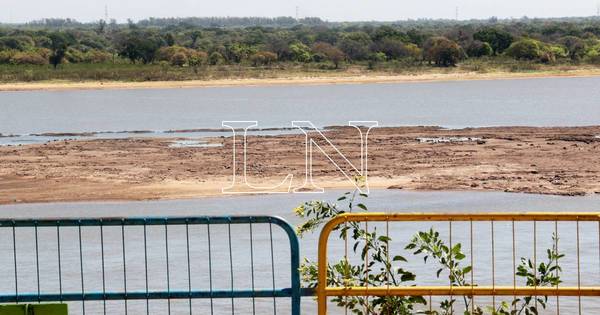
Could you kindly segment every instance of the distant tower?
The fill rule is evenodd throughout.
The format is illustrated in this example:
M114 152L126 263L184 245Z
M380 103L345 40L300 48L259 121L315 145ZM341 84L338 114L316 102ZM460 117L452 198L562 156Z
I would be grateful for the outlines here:
M600 1L598 4L597 2L597 6L596 10L597 8L596 12L596 16L600 16Z
M297 22L299 19L299 6L296 6L295 9L295 18Z
M108 17L109 19L108 10L108 5L105 5L104 12L105 10L104 14L105 22L109 23L108 22Z
M455 8L455 20L459 21L458 20L459 18L459 8L457 5Z

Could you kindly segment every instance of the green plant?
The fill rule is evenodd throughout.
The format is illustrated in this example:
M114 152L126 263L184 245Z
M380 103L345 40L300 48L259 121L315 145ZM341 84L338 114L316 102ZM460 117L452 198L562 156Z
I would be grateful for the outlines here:
M448 246L440 237L439 232L432 229L428 231L422 231L415 234L405 249L414 251L413 253L415 256L422 255L426 264L429 258L434 259L440 265L435 275L439 278L442 272L446 270L448 274L450 285L455 286L470 286L471 284L466 281L466 277L472 270L472 266L469 265L464 267L461 266L461 261L465 259L466 255L462 251L460 242L452 246ZM452 311L455 300L451 299L442 302L442 308L448 308ZM463 297L465 309L469 309L473 298L464 296Z
M359 254L362 261L368 262L366 266L362 264L356 265L351 264L347 257L332 265L327 265L327 284L331 286L382 286L388 284L395 286L412 282L416 279L416 275L398 265L407 260L403 257L398 255L392 257L389 248L390 237L383 235L379 235L376 229L370 232L362 228L359 223L350 222L337 229L339 238L344 240L351 239L352 252ZM372 298L360 297L336 297L331 300L340 307L345 307L353 313L358 315L377 314L412 314L416 304L426 304L425 298L419 296L409 297L397 296L373 297ZM347 201L347 209L342 209L338 204L319 201L307 202L293 210L298 216L309 219L297 227L297 233L301 236L307 232L312 231L334 216L353 211L357 195L366 199L367 194L359 194L357 190L352 193L347 192L336 201ZM317 267L315 263L305 259L300 269L303 281L310 287L317 287ZM356 207L367 212L367 207L361 203L357 203Z
M347 249L351 249L352 254L360 256L362 263L352 264L346 255L341 260L327 266L327 286L345 287L360 286L378 287L391 286L413 286L418 275L404 268L409 259L389 252L392 239L386 235L380 235L375 227L370 231L357 222L348 222L335 228L338 238L344 241ZM437 264L436 275L439 279L444 273L452 286L477 286L467 280L472 271L472 266L464 263L466 257L460 243L448 245L438 232L432 228L427 231L421 231L415 234L405 247L415 256L423 257L424 264L433 260ZM338 296L331 299L337 306L342 307L357 315L395 314L455 315L456 299L442 300L437 310L421 310L428 302L421 296L386 296L369 298L365 297ZM368 207L357 199L369 197L357 191L347 192L334 203L323 201L308 201L294 209L295 214L306 220L297 227L297 233L300 237L315 230L335 216L354 211L368 211ZM526 258L521 258L521 262L517 269L516 276L526 278L526 286L555 286L561 283L560 276L561 269L559 261L565 255L558 252L558 239L554 234L552 249L547 249L547 261L537 264ZM542 309L546 308L548 296L516 298L510 302L503 301L496 307L482 307L475 304L472 296L462 296L464 315L533 315L539 313L538 303ZM300 268L302 280L308 287L316 287L318 279L317 263L305 259ZM357 184L361 183L361 179L357 179Z

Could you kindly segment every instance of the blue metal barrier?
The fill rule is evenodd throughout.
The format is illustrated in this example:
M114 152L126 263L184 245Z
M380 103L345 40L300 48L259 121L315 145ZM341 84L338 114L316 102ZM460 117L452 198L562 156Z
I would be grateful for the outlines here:
M299 242L294 230L286 221L278 217L266 216L225 216L220 217L129 218L16 220L0 220L0 303L42 302L57 301L81 301L82 314L86 314L86 301L102 301L100 313L107 314L107 301L120 300L124 302L124 314L128 313L127 301L145 300L145 313L150 314L150 300L166 300L168 304L167 311L171 315L171 299L189 299L189 314L193 314L192 299L210 299L210 314L216 313L213 299L231 299L231 314L235 313L234 299L252 299L252 315L257 313L255 299L273 298L273 313L277 314L276 298L291 298L290 311L292 315L299 315L301 294L299 269ZM278 226L285 234L289 242L289 262L290 269L289 286L276 287L275 255L272 225ZM154 258L148 255L160 238L164 245L158 246L166 259L166 282L167 289L152 289L151 281L158 276L148 267ZM208 290L193 289L192 280L197 275L192 269L201 263L191 260L191 248L208 263L208 274L201 273L204 285L208 279ZM270 262L271 269L262 272L271 272L270 288L255 288L257 270L254 260L263 258ZM236 249L247 249L246 245L238 243L245 239L242 234L231 235L233 225L249 226L249 257L233 259ZM242 277L234 274L234 264L249 264L250 288L239 289L234 286L234 278ZM198 250L199 242L191 238L190 226L205 226L206 231L194 230L206 242L207 250ZM119 273L121 289L108 289L109 285L114 286L108 276L109 265ZM186 274L187 290L172 289L173 276ZM177 263L184 261L181 272L174 274L173 251L181 250ZM58 288L41 290L50 276L58 280ZM222 250L228 260L215 267L217 250ZM67 279L72 283L74 278L78 283L79 291L67 290ZM228 277L229 288L215 288L215 283ZM259 258L254 251L259 240L266 249ZM139 278L138 286L143 285L144 290L132 289L132 275ZM176 240L169 237L170 231L177 228L181 237ZM214 267L222 268L227 267L229 274L215 274ZM221 237L211 230L211 226L223 226ZM268 225L262 236L256 234L258 225ZM101 292L95 291L87 292L86 286L99 287L101 279ZM36 266L34 272L23 272L24 265ZM155 226L165 227L156 231L148 231ZM22 287L37 288L25 293ZM144 262L131 267L135 259ZM87 240L90 235L100 239ZM56 269L57 275L47 271ZM73 245L71 250L66 249L67 245ZM11 287L10 293L2 293ZM83 229L86 237L81 237Z

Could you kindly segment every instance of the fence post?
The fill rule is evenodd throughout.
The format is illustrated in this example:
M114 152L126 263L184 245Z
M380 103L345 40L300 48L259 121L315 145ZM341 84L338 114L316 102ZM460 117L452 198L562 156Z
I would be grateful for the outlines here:
M281 217L272 217L273 223L281 227L286 233L288 237L290 245L291 265L291 282L292 296L291 301L292 310L291 315L300 315L301 311L300 309L301 305L301 287L299 270L300 264L299 240L293 227Z

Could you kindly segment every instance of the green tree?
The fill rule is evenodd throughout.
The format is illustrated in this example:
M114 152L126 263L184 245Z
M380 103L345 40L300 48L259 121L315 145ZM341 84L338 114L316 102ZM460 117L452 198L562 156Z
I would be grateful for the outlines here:
M159 36L151 32L142 32L135 30L126 34L120 39L118 51L120 55L129 59L134 63L137 61L141 61L145 64L153 62L156 56L157 51L163 46L165 46L164 40Z
M524 38L511 44L505 53L509 56L519 60L537 60L542 57L543 51L543 47L542 43L536 40L528 38Z
M372 45L372 41L368 34L364 32L352 32L344 35L338 42L337 46L352 60L365 60L369 57L370 53L370 46Z
M575 36L565 36L560 41L566 48L568 52L568 55L571 60L579 60L583 58L585 54L587 48L584 41L580 38Z
M501 53L510 46L514 39L512 35L505 31L499 30L495 28L485 28L480 30L473 34L473 39L489 43L493 50L495 55Z
M182 67L186 64L188 59L185 53L181 52L177 52L179 53L176 53L172 56L170 61L171 63L171 65L176 66Z
M49 57L49 61L53 66L55 70L63 60L67 51L68 47L74 42L74 38L69 34L61 32L54 32L48 35L50 42L50 47L51 53Z
M311 51L309 47L304 44L300 42L295 42L289 45L289 49L291 53L293 62L294 61L303 62L310 62L312 59Z
M423 49L424 59L429 62L434 62L438 66L448 67L449 66L455 66L458 62L464 58L464 52L460 46L456 43L444 37L432 37L425 42Z
M466 49L466 52L469 57L475 57L490 56L493 54L493 50L490 44L486 42L475 40L468 45Z
M318 61L327 60L331 61L334 65L337 70L339 67L339 63L343 61L346 57L344 53L338 48L326 42L317 42L313 45L312 50L314 54L313 59L317 58L322 60L316 60Z
M209 57L209 64L212 65L219 65L224 63L225 62L225 58L220 53L215 51L216 52L212 52Z
M277 56L275 53L267 51L258 51L250 57L250 58L252 62L255 67L260 66L266 66L270 65L277 60Z
M411 56L411 51L403 41L397 38L385 37L378 41L373 44L373 50L376 52L381 52L385 54L388 59L399 59Z

